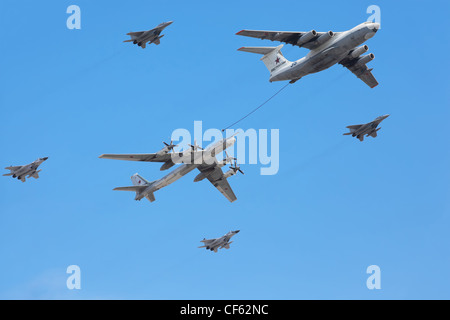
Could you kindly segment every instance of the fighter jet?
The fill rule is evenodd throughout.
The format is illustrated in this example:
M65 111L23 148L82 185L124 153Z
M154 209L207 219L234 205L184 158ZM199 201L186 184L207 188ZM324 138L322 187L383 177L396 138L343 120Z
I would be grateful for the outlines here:
M237 50L254 53L263 54L262 60L270 72L269 82L278 81L290 80L290 83L294 83L306 75L319 72L328 68L338 63L347 68L370 87L374 88L378 83L367 66L365 65L374 59L374 55L372 53L362 56L369 49L367 45L361 45L369 39L373 37L380 27L379 23L365 22L347 31L341 32L317 32L314 30L307 32L294 32L274 31L252 30L243 30L237 33L237 35L245 36L282 42L296 46L307 48L311 51L304 57L293 62L287 60L281 52L282 45L275 47L243 47Z
M225 235L219 238L215 239L210 239L208 240L204 238L202 241L199 241L204 243L204 245L197 248L205 248L212 251L217 252L218 250L223 248L228 249L230 248L230 245L233 241L230 242L231 237L235 235L241 231L239 230L235 230L237 231L231 231L229 232Z
M3 176L11 176L13 176L12 177L22 181L23 182L27 181L26 180L26 175L27 177L28 178L32 177L36 179L40 178L38 173L42 170L37 170L37 169L42 163L48 159L48 157L43 157L45 158L39 158L30 164L22 166L12 166L4 168L11 171L9 172L11 173L3 174Z
M243 173L239 166L236 163L236 158L230 157L226 153L226 158L221 161L216 160L216 155L235 144L236 140L235 135L217 142L204 149L200 147L194 142L190 149L183 152L174 152L176 145L164 143L165 147L156 153L150 154L103 154L98 158L134 161L155 162L159 162L164 163L159 170L166 170L177 164L182 164L174 170L160 179L150 182L141 177L139 174L134 174L131 178L133 186L121 187L114 188L114 190L125 191L132 191L136 192L135 200L140 200L145 197L151 202L155 201L154 192L173 183L190 172L197 168L201 172L195 177L194 182L200 181L206 178L231 202L237 199L227 180L238 172ZM235 160L234 166L230 166L228 171L224 173L222 169L226 164L231 162Z
M137 45L142 47L143 49L146 48L146 44L149 43L149 44L154 43L157 45L161 44L160 43L160 39L165 35L160 35L161 32L168 26L174 22L172 21L168 21L170 22L164 22L160 24L155 28L147 31L133 32L126 33L132 38L130 40L126 40L123 42L133 42L133 44L137 44Z
M385 119L390 115L387 115L389 114L377 117L374 121L365 124L359 125L351 125L346 127L350 129L350 132L342 134L345 135L349 135L351 134L354 138L355 136L361 141L365 140L364 139L364 135L366 135L366 137L371 136L374 138L377 137L377 131L381 129L381 127L377 129L378 125Z

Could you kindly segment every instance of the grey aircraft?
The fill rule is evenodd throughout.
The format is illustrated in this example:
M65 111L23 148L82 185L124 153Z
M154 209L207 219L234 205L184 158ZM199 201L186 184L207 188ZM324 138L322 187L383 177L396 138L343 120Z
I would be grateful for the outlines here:
M290 83L294 83L306 75L319 72L328 68L338 63L347 68L370 87L374 88L378 83L367 66L365 65L374 59L373 53L360 56L369 50L368 45L361 45L374 36L380 27L379 23L365 22L347 31L341 32L318 32L314 30L307 32L295 32L252 30L243 30L237 33L237 35L245 36L282 42L295 46L307 48L311 51L304 57L293 62L287 60L280 51L283 45L275 47L243 47L237 50L260 54L263 54L262 60L270 72L269 82L278 81L290 80Z
M205 248L212 251L217 252L218 250L223 248L228 249L230 248L230 245L233 241L230 242L231 237L232 237L241 231L239 230L235 230L237 231L231 231L229 232L225 235L219 238L215 239L205 239L205 238L201 241L199 242L203 242L204 245L197 248Z
M377 117L374 121L365 124L359 125L351 125L346 127L351 131L342 135L352 135L352 137L356 137L361 141L365 140L364 139L364 135L366 135L366 137L370 136L374 138L377 137L377 132L382 128L377 128L380 123L390 115L387 115L389 114Z
M163 30L168 26L174 22L172 21L168 21L170 22L163 22L153 29L146 31L135 32L131 32L127 33L131 38L130 40L126 40L123 42L133 42L133 44L136 44L144 49L145 48L147 43L152 44L150 43L154 43L157 45L161 44L160 43L160 39L165 35L160 35Z
M47 157L43 157L45 158L40 158L34 161L30 164L22 166L12 166L4 168L11 171L7 174L3 174L3 176L12 176L12 177L22 181L23 182L27 181L26 180L26 176L28 178L32 177L36 179L40 178L38 173L42 170L37 170L40 165L49 158Z
M201 172L195 177L194 182L200 181L206 178L231 202L237 199L227 180L238 172L244 173L236 163L236 158L230 157L226 153L226 158L221 161L216 160L216 155L224 151L235 143L236 139L234 135L230 137L217 142L204 149L200 147L194 142L190 149L182 152L175 152L174 149L177 145L164 143L165 147L156 153L150 154L103 154L98 158L134 161L153 162L158 162L163 163L160 170L166 170L177 164L181 164L177 168L160 179L150 182L141 177L139 174L134 174L131 178L133 186L121 187L114 188L114 190L125 191L132 191L136 192L135 200L140 200L145 197L151 202L155 201L154 192L173 183L190 172L197 168ZM224 173L221 168L230 163L235 160L234 166L230 165L230 170Z

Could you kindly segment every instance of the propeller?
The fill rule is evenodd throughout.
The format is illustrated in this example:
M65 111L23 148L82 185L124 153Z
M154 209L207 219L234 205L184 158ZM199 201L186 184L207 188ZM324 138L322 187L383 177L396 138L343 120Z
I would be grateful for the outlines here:
M194 145L189 144L189 145L192 149L193 151L197 151L197 149L203 150L203 148L197 145L196 140L194 140Z
M174 148L178 146L179 145L174 145L173 143L173 139L172 141L171 139L170 144L167 143L163 141L163 144L167 147L168 151L171 151L171 149L173 153L174 152Z
M225 152L226 157L227 158L223 159L223 161L226 165L226 163L231 163L233 159L234 160L236 161L238 159L234 157L230 157L227 152L226 150Z
M245 173L240 169L240 166L237 166L237 162L235 159L234 166L230 166L230 170L231 168L236 174L238 171L243 174Z

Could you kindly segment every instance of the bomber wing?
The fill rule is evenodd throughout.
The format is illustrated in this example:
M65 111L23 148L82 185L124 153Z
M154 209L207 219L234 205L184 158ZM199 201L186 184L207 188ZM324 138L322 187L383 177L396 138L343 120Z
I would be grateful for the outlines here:
M216 166L206 177L230 202L234 202L237 199L226 178L224 178L224 174L221 168L220 168ZM201 166L197 168L202 172L204 172L205 167ZM207 170L211 170L207 167L206 171Z
M190 154L192 158L193 157L197 157L204 151L197 151L189 153L182 154L184 153L168 153L160 154L156 153L144 154L103 154L98 157L104 159L124 160L131 161L154 162L165 162L178 159L181 161L176 161L176 163L182 162L182 160L187 158Z
M315 41L322 35L328 32L317 32L313 30L308 32L295 32L277 31L255 30L242 30L235 34L237 35L244 36L262 39L267 39L273 41L277 41L282 42L293 45L306 48L311 50L317 47L318 43ZM337 32L332 35L336 36L340 34L340 32ZM304 35L307 39L300 40Z

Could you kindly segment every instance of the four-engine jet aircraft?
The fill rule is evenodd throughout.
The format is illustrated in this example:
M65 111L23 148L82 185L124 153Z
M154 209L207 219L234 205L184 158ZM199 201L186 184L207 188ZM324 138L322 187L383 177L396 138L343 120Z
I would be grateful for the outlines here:
M22 166L12 166L4 168L10 170L10 173L6 174L3 174L3 176L12 176L12 177L22 181L23 182L27 181L26 180L26 176L28 176L28 178L32 177L36 179L40 178L38 173L42 170L37 170L37 169L42 163L48 159L48 157L43 157L45 158L40 158L34 161L30 164Z
M390 115L387 115L389 114L377 117L374 121L365 124L359 125L351 125L346 127L350 129L350 132L342 134L345 135L349 135L351 134L354 138L355 136L361 141L365 140L364 139L364 135L366 135L366 137L371 136L374 138L377 137L377 131L381 129L381 127L377 129L378 125L385 119Z
M241 231L239 230L235 230L237 231L231 231L229 232L225 235L219 238L215 239L211 239L207 240L208 239L203 239L201 242L205 243L203 244L205 245L201 246L197 248L205 248L212 251L217 252L218 250L223 248L228 249L230 248L230 245L233 241L230 242L231 237L235 235Z
M292 83L309 74L316 73L326 69L338 63L347 68L370 87L373 88L379 84L371 73L372 69L367 68L366 64L375 58L372 53L362 56L361 55L368 51L368 45L359 46L372 37L373 37L380 27L379 23L365 22L347 31L341 32L317 32L314 30L307 32L294 32L274 31L252 30L243 30L237 33L238 35L283 42L297 46L306 48L311 50L306 56L294 62L288 61L280 51L283 45L275 47L243 47L237 50L261 54L264 56L261 59L265 64L270 73L270 82L288 80Z
M161 44L160 43L160 39L165 35L160 35L161 32L168 26L174 22L172 21L168 21L170 22L164 22L160 24L155 28L147 31L133 32L127 33L131 38L130 40L126 40L123 42L132 42L137 45L142 47L143 49L146 48L146 44L149 43L154 43L157 45Z
M217 142L203 149L195 144L191 145L191 149L183 152L174 152L175 145L171 143L166 145L163 149L156 153L150 154L103 154L98 158L109 159L150 162L162 162L161 170L165 170L170 168L176 164L181 164L179 167L162 178L151 182L147 181L137 174L131 177L134 186L119 187L113 190L126 191L132 191L136 192L135 200L140 200L145 197L151 202L155 201L154 192L176 181L196 168L201 172L195 177L194 182L200 181L206 178L231 202L235 201L236 197L227 180L231 176L235 175L238 171L243 173L235 163L227 172L223 173L222 167L236 159L228 156L220 162L216 159L216 155L227 149L235 143L236 139L234 135L230 137Z

